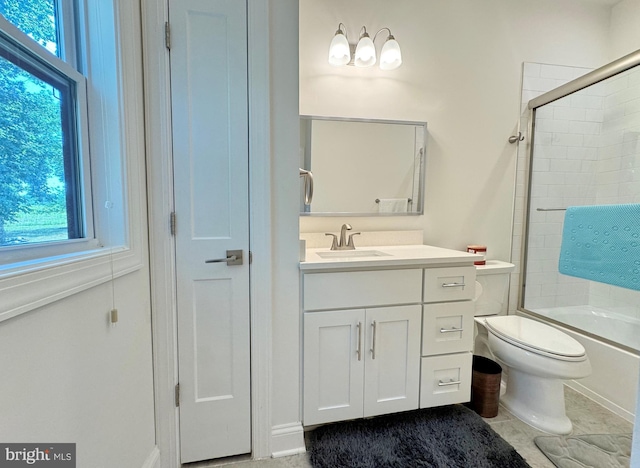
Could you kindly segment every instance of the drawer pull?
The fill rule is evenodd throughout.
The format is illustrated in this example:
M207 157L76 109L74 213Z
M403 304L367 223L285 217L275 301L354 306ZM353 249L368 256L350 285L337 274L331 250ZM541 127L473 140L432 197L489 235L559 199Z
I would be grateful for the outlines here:
M462 283L452 282L454 283L443 283L442 286L444 288L449 288L460 287L464 288L465 287L465 283L464 282Z
M440 333L445 333L458 332L462 332L463 330L463 328L457 328L453 327L450 329L440 328Z
M438 381L438 386L442 387L443 386L448 386L461 384L461 381L459 380L455 381L452 379L451 378L448 382L444 382L441 380Z

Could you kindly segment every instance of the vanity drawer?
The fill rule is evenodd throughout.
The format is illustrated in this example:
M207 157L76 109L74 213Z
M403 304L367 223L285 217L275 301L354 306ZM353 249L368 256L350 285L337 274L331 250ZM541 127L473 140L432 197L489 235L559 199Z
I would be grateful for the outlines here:
M474 302L468 301L434 304L427 304L423 306L422 356L441 354L447 354L472 351L473 347L474 323Z
M474 299L476 271L475 266L467 266L463 267L433 268L424 270L424 302L435 302L456 301L469 300Z
M471 393L472 352L428 357L423 357L421 367L420 408L425 408L465 402L470 401Z
M421 303L421 293L422 269L406 269L404 270L388 270L305 274L303 278L304 287L303 300L303 306L306 311L389 305Z

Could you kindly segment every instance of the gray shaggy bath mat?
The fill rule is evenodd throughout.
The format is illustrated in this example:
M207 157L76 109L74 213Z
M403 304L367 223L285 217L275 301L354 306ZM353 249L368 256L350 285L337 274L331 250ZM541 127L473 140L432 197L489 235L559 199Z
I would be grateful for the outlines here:
M628 468L630 464L630 459L632 440L632 434L596 434L594 435L554 436L538 436L533 440L539 449L559 468L581 467L606 468Z
M476 413L460 404L442 407L325 425L313 430L309 436L310 460L315 468L354 468L393 467L397 468L418 467L451 468L522 468L530 467L514 448L493 431Z

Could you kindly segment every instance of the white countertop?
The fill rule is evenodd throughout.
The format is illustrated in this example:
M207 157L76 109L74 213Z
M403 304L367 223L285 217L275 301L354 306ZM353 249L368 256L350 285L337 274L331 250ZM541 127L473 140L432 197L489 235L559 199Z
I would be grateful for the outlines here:
M394 246L374 246L358 247L355 251L332 251L328 248L315 248L306 250L306 258L304 262L300 262L300 269L307 272L314 271L338 269L365 269L395 267L419 267L423 266L473 264L474 261L482 260L484 255L472 254L466 252L427 245L398 245ZM365 254L372 251L386 254L381 256L364 256L324 258L318 255L328 251L330 255L340 255L336 252L344 252L348 255L353 252L357 255L359 251Z

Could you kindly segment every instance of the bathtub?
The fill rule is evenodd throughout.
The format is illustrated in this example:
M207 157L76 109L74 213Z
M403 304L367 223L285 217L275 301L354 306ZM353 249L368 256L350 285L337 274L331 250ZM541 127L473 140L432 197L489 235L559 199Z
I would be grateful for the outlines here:
M604 309L587 305L581 306L571 306L541 309L535 309L536 313L570 326L601 337L615 344L619 344L636 352L640 351L640 321L631 317Z
M640 367L640 321L621 314L590 306L577 306L537 309L531 313L518 311L518 314L537 320L544 321L570 335L583 345L592 364L592 375L583 379L565 382L568 386L585 395L629 421L634 423Z

